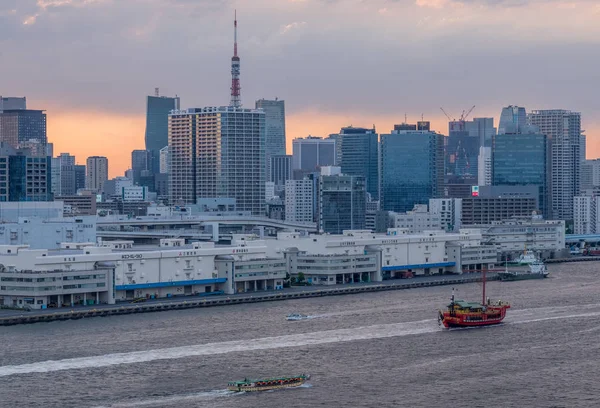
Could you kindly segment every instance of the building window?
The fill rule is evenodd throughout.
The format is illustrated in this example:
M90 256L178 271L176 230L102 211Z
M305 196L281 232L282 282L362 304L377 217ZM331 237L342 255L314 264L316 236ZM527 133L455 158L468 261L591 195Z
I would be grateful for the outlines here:
M133 265L132 263L128 263L127 265L128 267L128 271L131 272L133 271Z

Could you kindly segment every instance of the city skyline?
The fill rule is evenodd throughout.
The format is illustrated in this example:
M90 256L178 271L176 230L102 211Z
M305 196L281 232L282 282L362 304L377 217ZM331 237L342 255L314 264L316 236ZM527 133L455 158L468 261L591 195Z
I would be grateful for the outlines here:
M433 0L389 2L374 0L369 2L305 0L282 3L276 8L266 9L264 1L242 2L159 0L133 2L58 0L21 1L9 0L0 4L0 33L4 39L0 75L10 78L0 92L4 96L27 96L29 109L46 109L48 116L48 140L55 144L55 153L68 152L78 157L79 164L88 156L101 155L109 157L111 177L122 174L129 166L131 150L144 148L144 101L157 86L166 95L180 95L183 108L228 104L231 78L230 68L233 10L238 8L238 33L243 105L250 108L257 99L278 97L286 102L287 153L291 154L291 140L311 134L324 137L344 126L376 127L381 134L404 120L404 113L413 124L423 114L435 130L447 135L447 120L439 110L440 105L457 118L462 110L476 104L471 117L494 117L497 124L502 107L514 104L533 109L568 109L582 113L582 126L588 136L588 158L600 155L600 143L596 137L600 130L600 103L594 92L598 84L597 59L588 49L598 43L600 7L591 1L557 2L550 8L540 1L505 2ZM97 31L107 32L104 39L92 35Z

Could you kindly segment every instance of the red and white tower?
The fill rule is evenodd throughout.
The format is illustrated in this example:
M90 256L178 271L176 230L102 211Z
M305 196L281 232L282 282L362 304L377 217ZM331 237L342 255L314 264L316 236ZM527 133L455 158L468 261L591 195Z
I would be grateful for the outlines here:
M231 95L230 106L237 107L241 107L241 102L240 71L240 59L237 53L237 12L235 12L234 23L234 54L231 60L231 72L232 76Z

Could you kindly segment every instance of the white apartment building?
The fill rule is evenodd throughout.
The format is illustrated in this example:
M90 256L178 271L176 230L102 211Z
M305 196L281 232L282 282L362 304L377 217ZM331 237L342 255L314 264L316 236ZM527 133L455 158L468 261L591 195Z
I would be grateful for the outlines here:
M487 186L492 185L492 154L491 147L487 147L481 146L478 157L478 186Z
M600 232L600 220L598 216L600 208L600 201L596 195L589 195L584 196L578 196L574 197L574 234L595 234Z
M275 193L275 183L273 182L266 182L265 185L265 200L267 201L277 197Z
M159 171L161 174L168 173L169 171L169 148L170 147L166 146L164 148L160 149L159 154Z
M443 229L450 232L457 232L461 229L462 223L461 224L462 214L462 199L458 198L441 198L437 199L429 199L429 213L438 215Z
M285 219L290 222L313 223L314 218L313 209L314 194L313 187L313 180L307 179L301 180L287 180L285 186Z
M265 112L261 109L246 109L230 106L192 108L185 110L173 110L169 116L169 194L171 203L196 203L198 199L221 198L231 198L236 200L236 208L241 211L250 211L253 215L262 216L265 212L265 140L266 136L265 121Z
M98 192L104 191L103 190L104 183L108 180L108 160L106 157L98 156L92 156L87 158L86 165L86 189Z
M389 215L393 228L406 229L410 235L411 234L422 233L423 231L434 230L438 230L442 229L441 217L437 214L433 214L428 211L427 205L417 204L412 211L409 211L405 213L400 213L390 212Z
M545 134L552 142L551 174L552 206L552 213L557 219L573 220L573 198L579 194L581 179L581 155L585 148L581 143L584 139L581 135L581 113L558 109L555 110L543 110L533 111L527 116L530 124L538 127L541 134Z

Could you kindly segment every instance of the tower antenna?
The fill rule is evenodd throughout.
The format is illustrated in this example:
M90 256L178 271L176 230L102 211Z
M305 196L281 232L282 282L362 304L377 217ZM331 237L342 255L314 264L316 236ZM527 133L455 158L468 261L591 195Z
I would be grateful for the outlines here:
M235 107L241 107L241 102L240 71L240 59L238 55L237 48L237 10L235 10L234 15L234 54L231 60L231 72L232 78L231 93L230 106Z

